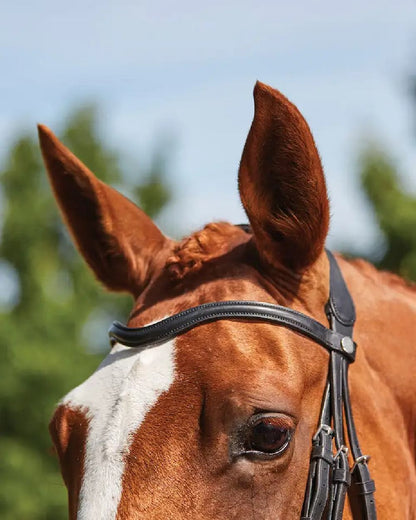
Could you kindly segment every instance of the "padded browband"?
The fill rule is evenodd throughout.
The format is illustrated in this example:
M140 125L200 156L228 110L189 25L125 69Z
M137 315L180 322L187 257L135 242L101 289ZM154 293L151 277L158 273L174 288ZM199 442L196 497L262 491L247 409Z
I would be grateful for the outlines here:
M341 354L350 362L354 361L356 346L352 341L344 342L345 335L330 329L308 316L292 309L277 305L253 301L223 301L204 304L191 308L150 325L137 328L128 327L118 322L114 322L109 330L109 335L113 343L117 342L129 347L151 347L173 338L201 324L226 319L275 323L291 329L315 341L329 351L335 351ZM342 278L337 277L336 262L331 271L331 282L336 280L336 285L343 282ZM340 303L334 300L337 290L331 291L330 305L340 309ZM332 255L328 254L330 261Z

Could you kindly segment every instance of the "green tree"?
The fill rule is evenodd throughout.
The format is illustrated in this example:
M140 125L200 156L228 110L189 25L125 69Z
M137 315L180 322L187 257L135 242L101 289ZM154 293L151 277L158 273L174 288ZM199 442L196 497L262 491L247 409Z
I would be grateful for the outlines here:
M362 154L360 158L360 175L362 186L371 205L384 238L383 256L374 262L380 267L395 272L408 279L416 281L416 196L403 186L397 167L387 153L373 145L368 147Z
M368 255L361 253L360 256L366 256L376 265L380 268L394 272L409 280L416 281L416 195L405 185L397 165L385 148L372 142L360 152L358 164L358 172L362 187L372 209L383 237L383 243L379 245L377 253ZM416 107L416 75L410 77L409 90L413 111Z
M59 473L57 460L53 457L47 426L58 398L87 377L97 365L100 358L95 351L97 341L87 342L89 332L98 335L100 345L107 344L106 329L110 320L116 317L125 318L131 303L129 297L110 295L95 281L71 243L63 226L47 180L36 139L30 134L19 138L12 147L0 173L0 180L4 201L0 254L0 269L16 276L18 293L15 301L0 310L0 439L0 517L4 520L56 520L67 518L66 492ZM138 203L154 218L169 201L171 193L164 180L165 164L164 150L157 150L149 167L139 175L140 183L128 184L119 167L120 159L117 153L104 145L97 132L97 110L93 107L84 107L76 112L66 125L61 136L64 143L103 180L112 184L126 186L127 192L135 194Z

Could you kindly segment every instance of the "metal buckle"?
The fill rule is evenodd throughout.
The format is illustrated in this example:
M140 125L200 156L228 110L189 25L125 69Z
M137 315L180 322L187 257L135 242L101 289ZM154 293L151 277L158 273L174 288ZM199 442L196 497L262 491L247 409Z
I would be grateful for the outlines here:
M314 441L315 441L319 438L318 437L322 430L323 431L332 437L334 436L334 431L331 427L326 424L322 423L319 427L312 439Z
M345 453L346 456L348 456L349 450L347 446L343 445L338 449L338 450L334 456L334 460L335 460L340 456L341 452Z
M367 464L371 458L371 456L369 455L361 455L355 459L354 464L351 470L351 474L353 472L357 465L361 463L365 463Z

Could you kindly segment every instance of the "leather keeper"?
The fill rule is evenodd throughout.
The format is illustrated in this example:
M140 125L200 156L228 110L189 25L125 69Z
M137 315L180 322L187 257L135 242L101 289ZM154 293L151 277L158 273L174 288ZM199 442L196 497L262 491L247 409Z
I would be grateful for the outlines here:
M359 495L367 495L372 494L376 491L374 479L373 481L372 479L364 482L355 482L352 487L351 490L354 494Z
M325 461L332 466L333 462L333 455L332 451L321 445L315 445L312 450L311 459L321 459Z
M333 482L336 483L342 483L349 487L351 484L351 474L348 468L337 468L333 470Z

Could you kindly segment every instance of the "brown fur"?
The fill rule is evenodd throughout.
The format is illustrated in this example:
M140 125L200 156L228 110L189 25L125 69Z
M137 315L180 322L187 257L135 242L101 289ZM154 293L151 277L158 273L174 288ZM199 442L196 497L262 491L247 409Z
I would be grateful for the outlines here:
M329 221L329 207L324 176L319 156L312 135L306 122L296 107L292 104L279 92L258 82L254 90L255 110L253 122L244 149L239 170L239 184L242 201L251 223L259 250L266 261L272 266L278 263L301 270L313 264L320 254L327 234Z
M203 265L227 253L237 245L247 240L246 233L243 231L237 232L236 227L228 223L223 222L221 223L212 223L207 225L201 230L192 234L184 239L175 246L172 255L167 259L166 268L173 279L181 280L186 276L192 274L197 274Z
M166 239L151 220L135 205L115 190L97 179L88 168L84 165L67 149L59 141L47 127L39 125L38 129L42 153L54 192L64 219L79 249L99 280L112 290L130 292L135 296L142 291L150 278L152 272L158 268L160 252L168 248L170 241Z
M123 491L117 514L117 520L228 520L232 518L298 520L305 490L312 434L316 430L321 399L327 375L328 353L317 344L284 328L268 324L225 320L200 326L177 338L175 345L176 377L168 392L162 393L133 438L123 479ZM309 128L297 109L281 94L260 83L255 88L256 111L240 166L240 193L253 229L253 236L227 223L211 224L177 244L167 240L142 212L100 182L59 143L48 130L40 128L43 151L57 199L77 244L98 277L110 288L128 290L137 296L128 325L138 326L202 303L232 299L256 300L289 306L327 324L324 308L329 292L328 262L323 249L328 226L328 202L321 165ZM372 455L371 468L377 487L376 498L380 520L414 519L416 514L415 425L416 410L416 310L415 291L390 274L380 273L364 261L350 261L337 257L358 311L354 338L358 345L357 358L350 371L351 398L363 451ZM276 412L296 430L289 448L281 457L265 462L231 458L230 446L237 430L258 410ZM59 408L52 422L51 433L59 453L63 475L68 488L71 515L75 519L87 424L74 410ZM80 204L82 219L74 210ZM351 519L347 508L344 518Z
M49 425L49 429L60 463L62 473L68 492L69 516L70 520L75 520L77 516L77 505L84 469L85 444L88 430L88 421L83 411L71 409L59 405Z

